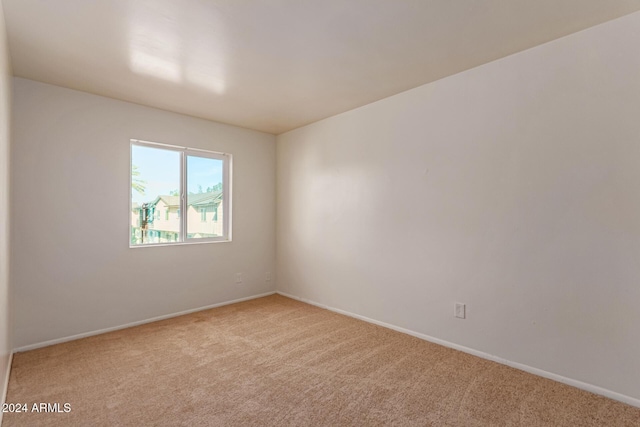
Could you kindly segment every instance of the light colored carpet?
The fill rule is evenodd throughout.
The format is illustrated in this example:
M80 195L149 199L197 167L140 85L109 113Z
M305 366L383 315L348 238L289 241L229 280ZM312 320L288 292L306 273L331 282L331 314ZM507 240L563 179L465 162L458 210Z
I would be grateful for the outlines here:
M14 355L7 402L71 404L71 413L49 413L5 414L3 426L215 426L240 425L289 426L387 425L452 426L640 426L640 409L406 335L276 295Z

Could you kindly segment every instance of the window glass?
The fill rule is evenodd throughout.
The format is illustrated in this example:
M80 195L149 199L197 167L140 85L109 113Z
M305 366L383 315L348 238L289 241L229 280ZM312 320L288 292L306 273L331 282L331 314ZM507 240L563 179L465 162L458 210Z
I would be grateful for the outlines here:
M223 236L224 230L221 216L214 218L213 212L223 206L223 183L224 161L216 158L187 155L187 171L186 175L187 181L187 239L196 239Z
M130 246L176 243L229 240L230 233L229 218L229 206L225 206L229 200L229 187L230 155L145 142L131 140L131 193Z
M132 145L131 154L131 222L130 244L138 245L164 243L177 241L180 230L179 221L160 221L160 205L167 208L179 206L179 197L170 195L173 191L177 192L180 187L180 152L145 146Z

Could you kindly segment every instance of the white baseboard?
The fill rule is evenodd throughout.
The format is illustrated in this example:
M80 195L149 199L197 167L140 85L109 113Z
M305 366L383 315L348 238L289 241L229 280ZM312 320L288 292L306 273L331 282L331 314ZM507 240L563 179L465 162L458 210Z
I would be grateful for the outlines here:
M8 364L6 372L6 377L3 386L2 390L2 394L0 396L0 406L4 406L2 405L7 402L6 401L8 391L9 379L11 371L12 361L13 357L13 353L10 353L9 356L8 360ZM0 426L2 425L3 413L0 409Z
M280 295L357 319L416 337L424 340L457 350L514 368L568 385L615 400L640 408L640 399L635 398L600 387L543 370L506 359L477 350L440 339L424 334L356 314L343 310L321 304L314 301L292 295L281 291L276 291Z
M27 351L75 340L91 336L98 335L131 327L137 326L153 322L167 319L192 313L232 304L245 301L263 297L275 294L277 292L274 291L265 293L209 305L160 316L116 326L69 336L19 347L14 349L15 353Z

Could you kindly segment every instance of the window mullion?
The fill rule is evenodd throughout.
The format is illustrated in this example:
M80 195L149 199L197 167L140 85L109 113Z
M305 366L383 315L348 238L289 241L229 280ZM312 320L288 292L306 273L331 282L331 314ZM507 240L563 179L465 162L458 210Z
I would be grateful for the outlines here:
M187 187L186 178L187 174L186 155L185 151L181 151L181 181L180 204L180 213L181 211L180 220L180 234L181 242L186 242L187 212Z
M230 227L231 221L230 215L231 209L231 197L230 193L231 177L231 164L229 156L225 156L223 163L223 192L222 196L223 208L223 234L227 239L231 239L231 231Z

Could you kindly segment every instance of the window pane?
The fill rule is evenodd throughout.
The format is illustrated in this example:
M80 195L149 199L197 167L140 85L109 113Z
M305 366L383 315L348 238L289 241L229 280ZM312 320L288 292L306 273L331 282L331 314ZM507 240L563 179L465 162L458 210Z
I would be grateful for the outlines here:
M223 160L211 158L187 155L187 238L192 239L218 237L224 235L223 222Z
M176 151L137 145L132 145L131 184L131 244L136 245L165 243L179 241L180 233L179 207L180 203L180 163L181 153Z

